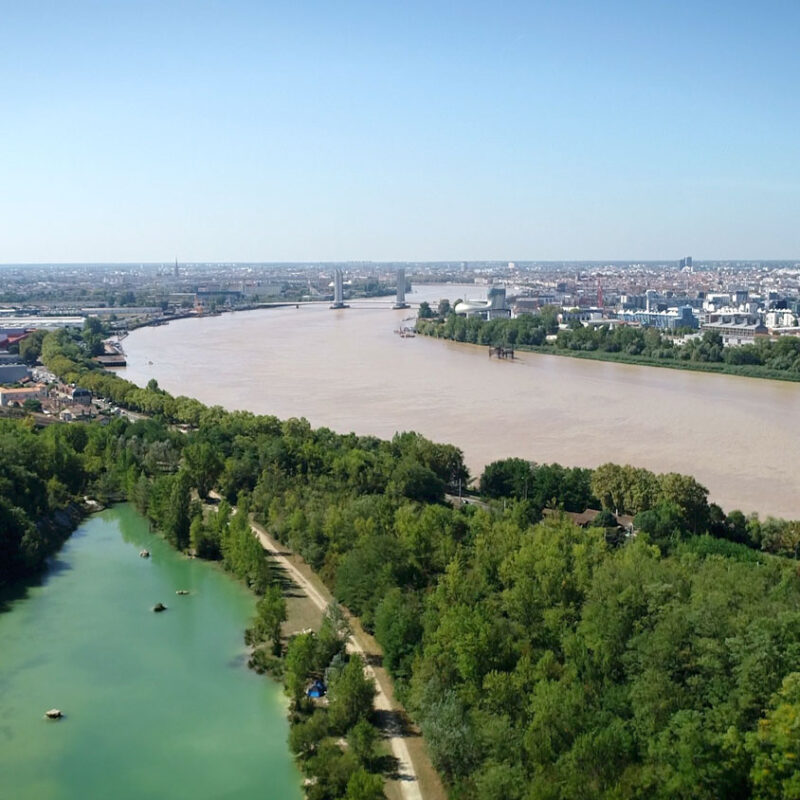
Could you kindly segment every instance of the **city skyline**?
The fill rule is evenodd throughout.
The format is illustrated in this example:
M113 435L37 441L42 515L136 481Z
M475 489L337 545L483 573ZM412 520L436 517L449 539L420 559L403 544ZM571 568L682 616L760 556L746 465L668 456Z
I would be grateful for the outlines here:
M794 3L713 3L701 9L685 2L646 8L634 3L501 4L406 4L401 10L351 2L337 5L236 2L227 4L73 2L37 5L6 4L0 79L6 123L0 135L6 157L0 164L0 263L164 263L176 254L187 262L395 262L512 260L565 261L673 260L690 251L697 260L791 260L800 257L800 166L795 138L800 113L793 100L800 62L792 44L800 13Z

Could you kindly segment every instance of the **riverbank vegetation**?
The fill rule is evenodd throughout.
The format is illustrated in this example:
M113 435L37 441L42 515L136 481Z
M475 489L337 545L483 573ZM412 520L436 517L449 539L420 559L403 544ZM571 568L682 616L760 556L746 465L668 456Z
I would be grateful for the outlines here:
M544 308L539 315L524 314L512 319L495 319L487 321L479 317L461 317L450 311L448 305L439 316L429 310L430 317L418 319L416 329L421 334L468 343L612 361L796 381L800 380L800 339L789 335L772 339L760 336L755 343L731 347L723 347L721 336L714 331L706 331L679 344L674 332L662 332L657 329L620 326L612 328L608 325L584 326L577 320L566 329L559 329L556 308Z
M420 727L435 765L458 800L564 800L575 798L794 798L800 739L792 722L800 712L800 580L798 570L799 523L749 517L708 504L706 489L690 477L610 464L588 471L508 459L488 466L479 482L484 500L450 505L445 492L468 476L459 450L407 432L387 441L312 428L308 423L205 407L187 398L173 398L153 384L143 389L92 368L64 334L51 334L43 341L42 356L108 396L157 417L124 429L124 451L110 441L109 462L128 493L178 547L191 546L223 562L264 597L249 637L271 657L279 648L274 635L282 612L262 552L249 532L248 513L304 558L380 643L397 692ZM282 670L293 706L292 746L313 781L308 790L317 798L370 797L375 763L368 730L370 686L357 659L345 657L341 624L332 613L319 633L296 636L287 646ZM326 710L304 695L310 680L327 682L330 697ZM197 496L216 486L226 501L204 516ZM602 512L580 528L569 515L589 508ZM193 426L185 436L170 429L176 423Z
M0 585L27 579L40 571L46 558L58 549L85 511L84 496L88 494L104 502L117 496L122 485L120 478L128 464L137 458L128 451L128 444L137 438L139 429L120 419L109 425L53 425L39 431L29 418L0 420ZM169 442L169 433L157 426L162 441Z

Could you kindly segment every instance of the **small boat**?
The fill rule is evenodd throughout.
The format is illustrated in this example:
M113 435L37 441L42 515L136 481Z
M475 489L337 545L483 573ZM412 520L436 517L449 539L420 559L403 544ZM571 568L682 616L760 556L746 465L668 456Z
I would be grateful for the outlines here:
M180 590L176 590L176 595L187 595L189 594L189 590L183 589L178 589Z
M159 602L153 606L152 611L158 613L163 612L163 611L167 610L167 608L163 603Z
M55 708L49 710L45 712L45 717L48 719L55 720L63 718L63 714L61 710Z
M144 549L140 551L139 556L142 558L148 558L150 557L150 553L148 550Z

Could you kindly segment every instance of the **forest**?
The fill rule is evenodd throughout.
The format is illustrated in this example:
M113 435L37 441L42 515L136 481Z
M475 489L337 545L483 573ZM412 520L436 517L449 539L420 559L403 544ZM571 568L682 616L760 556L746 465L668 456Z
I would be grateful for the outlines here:
M709 331L683 342L680 337L692 330L662 331L655 328L605 325L585 326L575 319L566 329L558 328L558 308L545 306L539 314L522 314L512 319L495 319L488 321L476 316L467 318L454 314L446 300L436 312L431 308L417 321L417 331L424 335L481 345L506 347L609 360L790 380L800 380L800 338L786 335L775 339L760 336L755 343L732 347L724 347L719 332Z
M460 450L405 432L388 441L312 428L307 422L208 408L188 398L174 398L153 385L143 390L92 367L71 335L47 334L41 356L50 367L154 417L143 422L55 426L37 433L24 423L5 423L0 441L3 513L33 523L38 515L82 492L124 492L176 546L219 559L263 598L248 637L264 644L264 665L279 653L293 708L292 748L314 780L313 800L379 796L369 680L343 656L344 626L333 611L319 633L295 637L284 650L276 633L284 612L260 548L248 531L247 513L308 561L340 600L379 639L398 694L423 733L427 748L452 797L467 800L538 800L542 798L800 798L800 584L797 561L800 523L727 513L708 501L706 489L691 477L610 464L587 470L508 459L490 464L479 478L480 496L461 506L448 502L448 491L468 477ZM314 676L327 676L332 702L324 714L309 706L301 691ZM16 468L33 469L27 452L41 453L45 463L15 495L9 494ZM4 525L3 550L25 560L24 533L8 539ZM579 528L568 514L591 508L601 511L589 525ZM211 513L200 502L213 487L226 499Z

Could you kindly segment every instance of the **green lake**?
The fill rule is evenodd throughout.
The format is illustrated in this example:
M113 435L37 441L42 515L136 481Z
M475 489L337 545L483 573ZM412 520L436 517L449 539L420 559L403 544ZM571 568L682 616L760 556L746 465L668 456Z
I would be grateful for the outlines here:
M87 800L111 797L117 800L273 798L277 800L301 799L301 778L289 754L285 699L279 685L247 670L243 632L254 611L254 597L215 566L181 556L148 530L147 522L128 505L120 505L88 518L53 559L48 573L21 598L9 601L0 617L0 795L11 800ZM43 712L54 707L63 710L63 720L45 721ZM159 601L169 608L159 615L150 610ZM144 547L152 553L148 560L137 555ZM176 596L177 589L188 589L189 596Z

